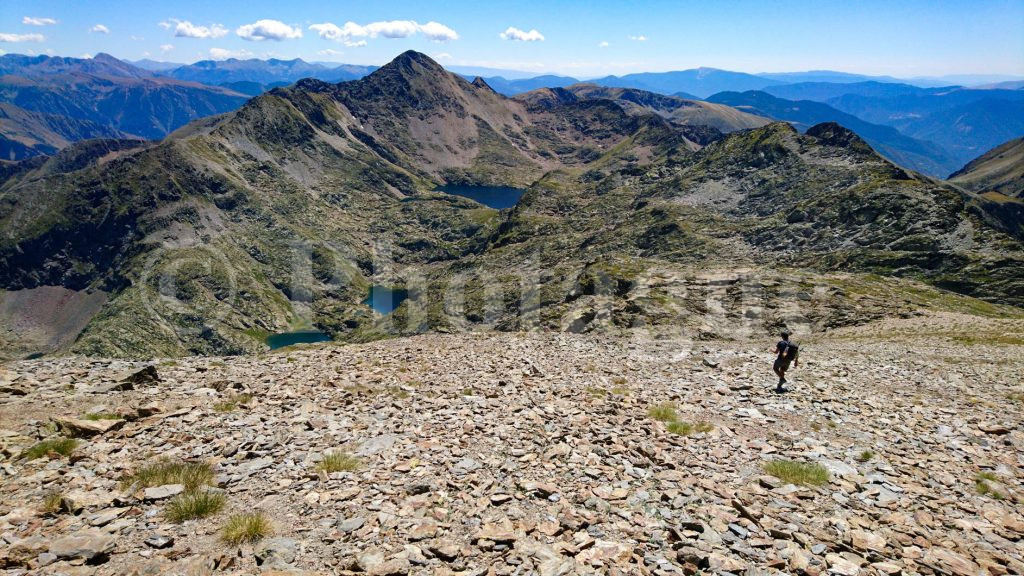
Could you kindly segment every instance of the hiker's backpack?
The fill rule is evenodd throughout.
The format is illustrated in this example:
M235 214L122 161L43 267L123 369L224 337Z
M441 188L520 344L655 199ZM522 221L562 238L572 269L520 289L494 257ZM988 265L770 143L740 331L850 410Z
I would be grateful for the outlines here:
M786 358L790 361L794 361L798 360L799 354L799 344L794 342L789 342L786 349L788 353Z

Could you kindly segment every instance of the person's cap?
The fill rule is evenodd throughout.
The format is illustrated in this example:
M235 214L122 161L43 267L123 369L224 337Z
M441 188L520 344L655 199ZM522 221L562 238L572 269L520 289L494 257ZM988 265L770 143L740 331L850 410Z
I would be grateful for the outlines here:
M782 331L781 334L782 337L788 337L790 334L790 332L788 331Z

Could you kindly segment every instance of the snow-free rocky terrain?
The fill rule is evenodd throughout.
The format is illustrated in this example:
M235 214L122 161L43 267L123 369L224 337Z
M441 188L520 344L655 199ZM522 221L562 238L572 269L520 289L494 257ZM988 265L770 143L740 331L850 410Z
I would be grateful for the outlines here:
M253 357L194 357L147 364L79 358L26 360L6 364L0 377L0 574L593 574L1021 574L1024 570L1024 433L1022 429L1024 337L1019 320L937 313L802 336L802 366L793 370L789 393L775 395L770 370L772 340L687 342L637 333L590 335L547 333L433 334L361 344L299 347ZM205 490L224 494L225 508L206 517L173 524L166 512L180 485L142 487L121 481L157 457L210 464L214 474ZM257 542L230 546L221 535L230 516L254 510L264 513L273 531ZM764 471L776 459L820 464L830 474L822 485L793 485ZM32 459L18 457L37 441L58 434L82 436L70 457L52 453ZM317 468L325 453L355 457L353 470L328 473Z

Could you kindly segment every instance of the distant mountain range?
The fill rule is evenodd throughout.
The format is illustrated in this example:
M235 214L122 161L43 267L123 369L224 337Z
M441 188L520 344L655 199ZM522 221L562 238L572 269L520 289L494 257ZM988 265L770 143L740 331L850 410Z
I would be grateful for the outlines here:
M957 86L937 88L922 88L904 84L890 84L872 81L852 84L804 83L768 87L763 91L782 98L805 100L820 102L865 121L895 128L905 135L939 144L954 160L957 167L998 145L1024 133L1024 90L991 89L967 89Z
M822 122L837 122L858 132L885 156L900 164L942 178L992 147L1024 134L1024 92L1019 82L1001 77L977 76L962 79L999 81L976 89L935 85L936 79L898 80L825 70L807 72L748 74L707 67L680 71L630 74L592 79L584 85L624 91L604 95L618 100L636 98L636 91L676 97L691 102L705 97L720 105L740 106L756 116L793 122L801 130ZM93 59L9 55L0 57L0 100L18 108L8 108L2 125L3 158L8 160L55 151L68 143L93 136L160 138L193 119L236 109L248 98L310 77L332 84L362 78L376 69L370 66L274 59L232 59L181 64L144 60L131 64L102 53ZM450 69L472 82L478 74L492 90L510 97L544 88L567 88L582 85L575 77L552 75L532 76L519 71L454 66ZM692 105L678 107L674 100L662 100L648 108L669 117L679 113L693 114L703 109ZM709 126L726 132L734 126L719 113L708 115ZM579 98L582 89L569 89Z
M2 136L6 141L3 159L14 160L59 149L71 141L99 137L127 137L159 139L194 119L233 110L246 100L247 96L227 89L161 76L104 54L88 59L41 56L32 57L10 54L0 56L0 102L15 106L6 108Z
M734 107L758 115L789 122L802 131L822 122L836 122L852 130L862 137L881 154L898 164L927 174L944 176L962 166L963 162L956 159L940 146L934 143L909 137L894 128L871 123L822 103L808 100L793 101L775 97L764 91L724 92L711 96L708 101Z

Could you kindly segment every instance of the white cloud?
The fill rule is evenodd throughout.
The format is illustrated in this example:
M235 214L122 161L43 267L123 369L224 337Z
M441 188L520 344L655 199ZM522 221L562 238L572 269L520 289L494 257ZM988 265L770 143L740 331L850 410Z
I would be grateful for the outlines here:
M647 41L649 39L644 35L631 35L627 37L631 40L643 42L643 41Z
M90 33L96 33L109 34L110 32L109 28L102 24L97 24L92 27L89 30Z
M174 23L175 33L175 37L182 37L206 39L213 38L219 38L225 36L229 33L228 29L218 24L214 24L208 27L194 25L189 21L179 21L173 20L170 22L164 22L160 23L161 27L169 28L172 22Z
M42 42L46 39L42 34L34 33L26 34L22 34L0 33L0 42L12 43L21 42Z
M302 37L302 30L298 27L292 27L280 21L267 19L263 19L254 23L241 26L236 30L236 34L245 40L256 41L270 40L279 41L287 39L296 39Z
M85 53L81 55L81 58L86 59L92 59L93 57L93 55L89 53Z
M57 20L52 18L42 17L33 17L25 16L21 22L26 25L38 26L42 26L53 25L57 24Z
M375 38L381 37L393 39L398 38L405 38L421 33L430 40L440 42L455 40L459 38L458 33L446 25L433 21L423 24L409 20L376 21L364 25L349 21L340 27L335 24L328 22L310 25L309 29L315 31L321 38L340 42L349 47L365 46L367 41L355 39Z
M222 60L232 58L249 58L253 57L253 53L247 50L231 50L219 48L211 48L209 51L210 58L214 60Z
M164 44L160 46L160 48L162 53L166 53L173 50L174 46L171 44Z
M457 40L460 36L451 28L435 21L431 21L419 26L420 31L429 39L436 42L443 42Z
M166 20L158 23L158 26L166 30L172 28L175 24L170 21Z
M452 55L446 52L441 52L443 53L437 53L433 55L433 59L436 60L444 60L448 61L453 59Z
M528 32L522 30L514 27L510 27L499 35L504 40L524 41L527 42L540 41L544 41L545 37L540 32L535 29L532 29Z
M319 51L318 50L318 55L326 57L334 57L341 56L345 52L327 48Z
M610 43L607 41L603 41L598 44L599 49L600 48L605 48L610 46Z

